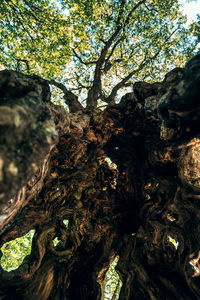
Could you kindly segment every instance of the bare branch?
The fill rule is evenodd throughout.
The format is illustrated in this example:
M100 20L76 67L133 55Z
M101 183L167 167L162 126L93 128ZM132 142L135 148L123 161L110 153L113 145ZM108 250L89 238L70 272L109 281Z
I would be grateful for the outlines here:
M148 60L146 60L146 56L140 64L137 69L136 69L131 72L118 83L112 90L109 96L108 97L106 102L112 105L115 104L115 98L119 89L120 89L127 86L127 82L133 75L137 73L142 69L143 69L145 65L156 57L159 53L156 53L155 55ZM130 87L130 84L129 85Z
M109 96L106 101L108 103L111 105L115 104L115 98L117 94L118 90L124 87L125 87L126 82L138 71L138 70L138 69L131 72L123 79L113 88Z
M53 85L60 89L61 89L64 94L65 103L69 106L69 111L73 113L78 111L83 110L83 106L81 104L78 100L78 97L66 88L65 85L54 80L48 80L50 81L46 81L51 85Z

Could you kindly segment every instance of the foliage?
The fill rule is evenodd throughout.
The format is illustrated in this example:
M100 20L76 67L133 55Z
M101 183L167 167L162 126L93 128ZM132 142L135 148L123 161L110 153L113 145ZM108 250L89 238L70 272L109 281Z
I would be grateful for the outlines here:
M106 54L101 63L101 92L98 96L103 100L108 99L111 91L116 85L125 80L116 90L130 84L130 79L137 81L145 78L149 80L161 78L163 70L170 69L175 65L182 65L196 50L197 41L196 36L190 36L194 32L194 26L188 30L184 26L186 19L179 11L178 0L172 0L165 2L158 0L131 1L127 0L111 0L107 1L99 0L92 1L74 0L64 0L56 1L44 0L40 1L24 0L3 0L0 4L0 26L1 34L0 41L1 46L0 63L8 68L20 70L30 73L36 73L48 79L54 78L66 84L67 88L75 91L82 101L87 98L87 92L93 84L95 77L96 64L102 54L102 50L106 48Z
M196 36L196 40L200 43L200 14L198 15L197 16L197 22L192 22L194 23L190 24L190 30L192 33L195 38Z
M1 33L0 41L1 47L1 51L0 58L2 63L7 67L13 69L23 70L30 73L38 73L44 76L53 76L61 71L65 62L65 58L68 51L68 39L66 31L63 29L67 27L67 21L59 11L55 4L48 0L37 1L27 0L11 0L7 1L3 0L0 4L0 11L1 19L0 23Z
M34 234L34 230L30 230L26 235L11 241L5 243L1 249L3 255L1 258L1 265L4 270L9 271L16 269L20 266L25 257L30 254L31 250L32 240Z

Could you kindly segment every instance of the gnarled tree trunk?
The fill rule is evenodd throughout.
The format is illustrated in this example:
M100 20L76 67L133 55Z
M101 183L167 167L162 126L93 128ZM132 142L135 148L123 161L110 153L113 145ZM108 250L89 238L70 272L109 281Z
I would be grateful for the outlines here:
M120 294L120 299L185 299L199 299L200 220L199 206L200 196L200 115L199 111L200 91L200 54L188 62L185 69L178 68L167 74L163 82L152 84L141 82L134 84L134 92L124 95L119 104L109 106L104 110L87 108L68 113L63 107L53 105L50 101L49 87L47 81L35 76L28 76L12 71L1 71L0 76L1 101L0 106L0 150L1 246L6 242L21 236L35 228L31 254L27 256L19 268L10 272L0 269L0 299L88 299L101 299L100 285L114 256L119 255L118 272L123 284ZM60 242L54 247L53 241L56 236ZM69 223L67 229L62 221L67 219Z

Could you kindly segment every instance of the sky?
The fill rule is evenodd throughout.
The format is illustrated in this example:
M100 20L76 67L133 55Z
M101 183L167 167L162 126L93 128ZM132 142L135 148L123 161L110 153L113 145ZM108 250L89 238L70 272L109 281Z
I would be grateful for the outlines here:
M183 6L183 11L185 15L186 13L188 20L188 24L191 23L191 22L196 20L196 15L199 14L200 14L200 0L192 1L190 3L186 3L188 2L184 0L179 0L180 4L184 5Z

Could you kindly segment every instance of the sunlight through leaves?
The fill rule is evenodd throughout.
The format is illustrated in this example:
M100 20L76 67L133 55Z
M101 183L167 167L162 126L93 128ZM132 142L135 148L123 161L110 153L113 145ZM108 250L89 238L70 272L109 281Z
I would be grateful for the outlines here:
M19 238L17 238L4 244L1 250L3 254L1 258L1 265L4 270L9 271L17 269L22 263L25 257L30 254L31 250L32 240L35 230L31 230L25 235Z

